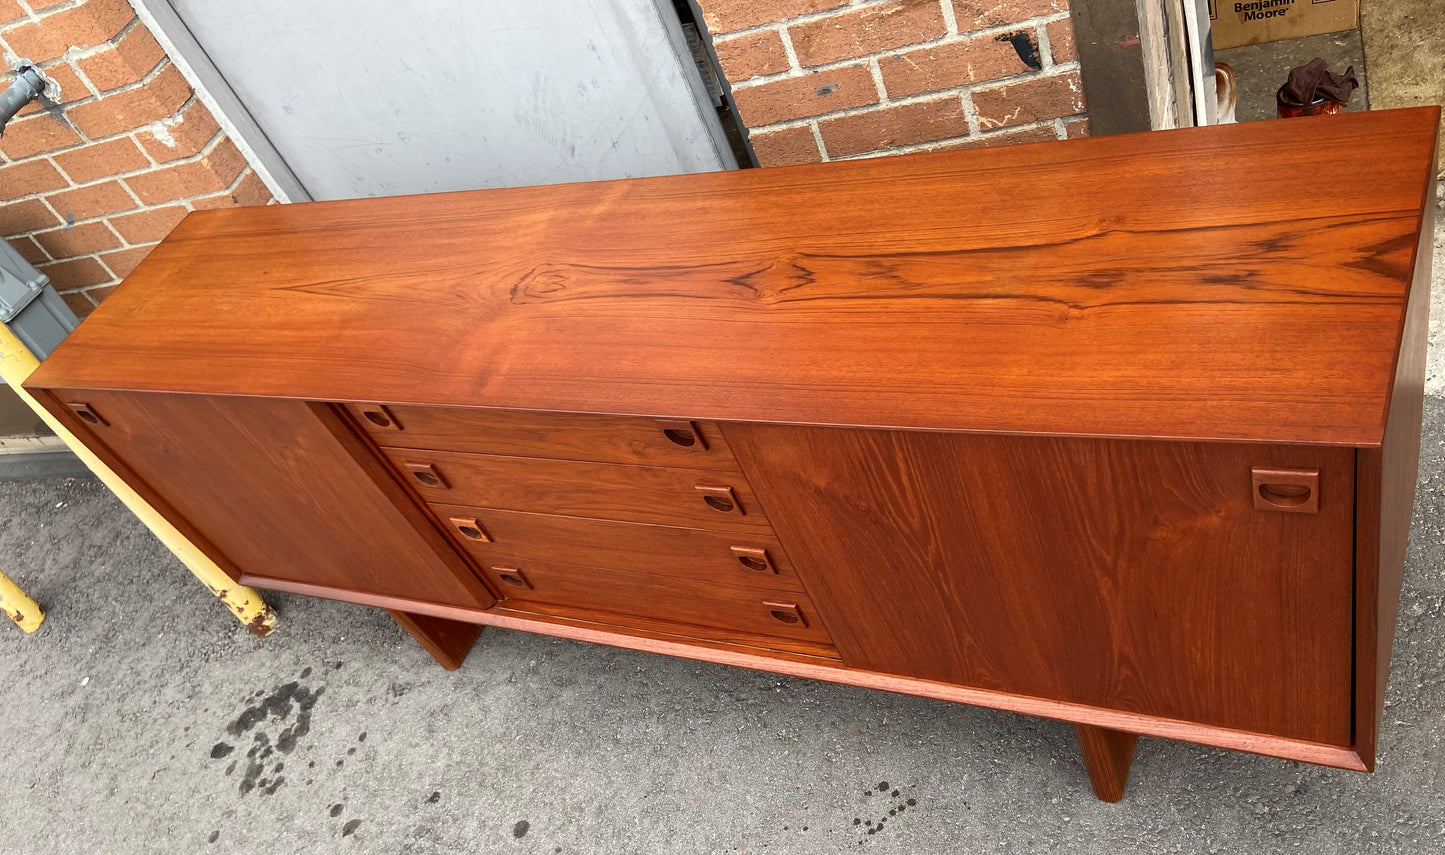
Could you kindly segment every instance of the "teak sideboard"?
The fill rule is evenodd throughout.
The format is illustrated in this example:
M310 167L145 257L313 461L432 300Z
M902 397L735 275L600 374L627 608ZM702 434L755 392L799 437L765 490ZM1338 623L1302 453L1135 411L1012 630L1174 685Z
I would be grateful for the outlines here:
M247 584L383 607L444 665L456 668L486 624L1073 721L1097 795L1119 799L1139 733L1359 770L1373 768L1414 489L1422 411L1438 112L1433 107L795 167L596 183L191 213L27 383L54 413L217 562Z

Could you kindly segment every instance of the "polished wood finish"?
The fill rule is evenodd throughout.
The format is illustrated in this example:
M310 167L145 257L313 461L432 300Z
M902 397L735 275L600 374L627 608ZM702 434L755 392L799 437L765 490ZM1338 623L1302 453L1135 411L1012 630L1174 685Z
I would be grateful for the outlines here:
M444 668L453 671L459 669L483 628L478 624L443 619L427 615L388 609L388 614Z
M1123 797L1137 741L1135 734L1116 731L1084 724L1075 724L1076 732L1093 790L1100 800L1112 803L1120 801Z
M717 583L796 591L804 590L782 546L773 535L754 532L739 533L474 508L438 505L432 508L445 519L476 523L483 527L491 541L485 542L457 533L457 541L476 562L506 563L509 558L530 557L549 562L682 577Z
M717 426L713 423L536 412L363 404L348 406L359 424L379 446L662 466L737 472L737 467Z
M1431 183L1422 204L1421 227L1413 279L1403 316L1395 375L1385 436L1381 447L1361 449L1358 455L1356 533L1356 656L1355 729L1358 751L1368 769L1374 770L1376 740L1383 715L1386 686L1416 488L1429 328L1432 244L1437 188Z
M193 213L30 379L49 407L177 525L243 581L406 613L440 662L456 664L469 630L443 622L503 626L1074 721L1100 797L1122 795L1132 733L1161 736L1361 770L1373 766L1419 443L1436 112L1433 108L716 175ZM1351 170L1319 170L1319 150L1350 150Z
M812 606L801 593L789 593L784 601L775 593L752 588L681 580L671 577L558 564L534 560L514 560L483 565L502 606L511 610L549 613L550 606L563 606L572 614L616 626L628 626L628 617L637 616L688 628L674 629L679 634L703 638L713 637L710 628L724 629L753 636L801 639L829 647L829 637ZM754 639L760 647L768 643Z
M325 407L295 401L88 390L82 400L106 418L106 425L83 428L88 437L124 461L131 474L162 497L166 509L203 534L219 566L262 573L269 577L452 605L484 608L493 601L483 586L374 459L343 441L349 430ZM52 391L63 410L75 399L63 390Z
M1298 513L1317 513L1319 508L1319 473L1317 469L1280 469L1265 467L1253 467L1251 472L1254 506L1256 510Z
M201 211L189 215L35 374L34 386L144 389L682 418L935 429L1375 445L1381 441L1401 316L1439 110L1422 108L770 169L422 196ZM1319 151L1350 151L1349 169L1321 170Z
M742 475L694 470L448 452L405 449L384 449L385 454L406 472L425 472L439 484L413 478L411 485L425 501L432 503L732 531L771 533L772 528ZM722 493L734 508L726 512L710 505L706 500Z
M467 543L491 543L492 539L485 526L474 516L454 516L447 516L447 521L457 536Z
M850 430L732 423L724 431L800 570L805 583L845 662L871 670L1339 745L1350 745L1352 558L1354 452L1330 447L1207 444ZM1322 500L1317 514L1261 512L1253 507L1250 472L1256 466L1319 469Z

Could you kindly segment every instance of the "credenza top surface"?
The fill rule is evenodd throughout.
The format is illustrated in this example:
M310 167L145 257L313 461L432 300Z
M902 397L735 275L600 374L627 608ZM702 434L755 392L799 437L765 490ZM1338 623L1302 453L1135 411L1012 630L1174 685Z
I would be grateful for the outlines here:
M759 170L191 213L40 368L31 386L192 392L858 426L1373 445L1380 441L1420 229L1427 221L1438 110L1422 108Z

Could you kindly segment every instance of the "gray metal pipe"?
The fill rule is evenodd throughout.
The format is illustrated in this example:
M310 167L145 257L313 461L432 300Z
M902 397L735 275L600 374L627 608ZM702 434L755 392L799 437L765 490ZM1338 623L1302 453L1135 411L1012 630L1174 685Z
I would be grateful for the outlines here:
M7 123L25 106L45 93L47 83L37 68L29 63L22 63L16 67L16 78L12 83L0 96L0 134Z

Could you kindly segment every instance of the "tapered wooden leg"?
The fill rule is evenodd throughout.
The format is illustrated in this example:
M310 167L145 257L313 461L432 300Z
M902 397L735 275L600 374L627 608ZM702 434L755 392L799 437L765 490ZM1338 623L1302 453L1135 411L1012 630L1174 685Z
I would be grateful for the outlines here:
M1134 734L1081 724L1075 724L1077 735L1094 792L1100 800L1113 803L1122 800L1138 737Z
M483 628L479 625L388 609L388 614L404 629L446 670L458 670Z

